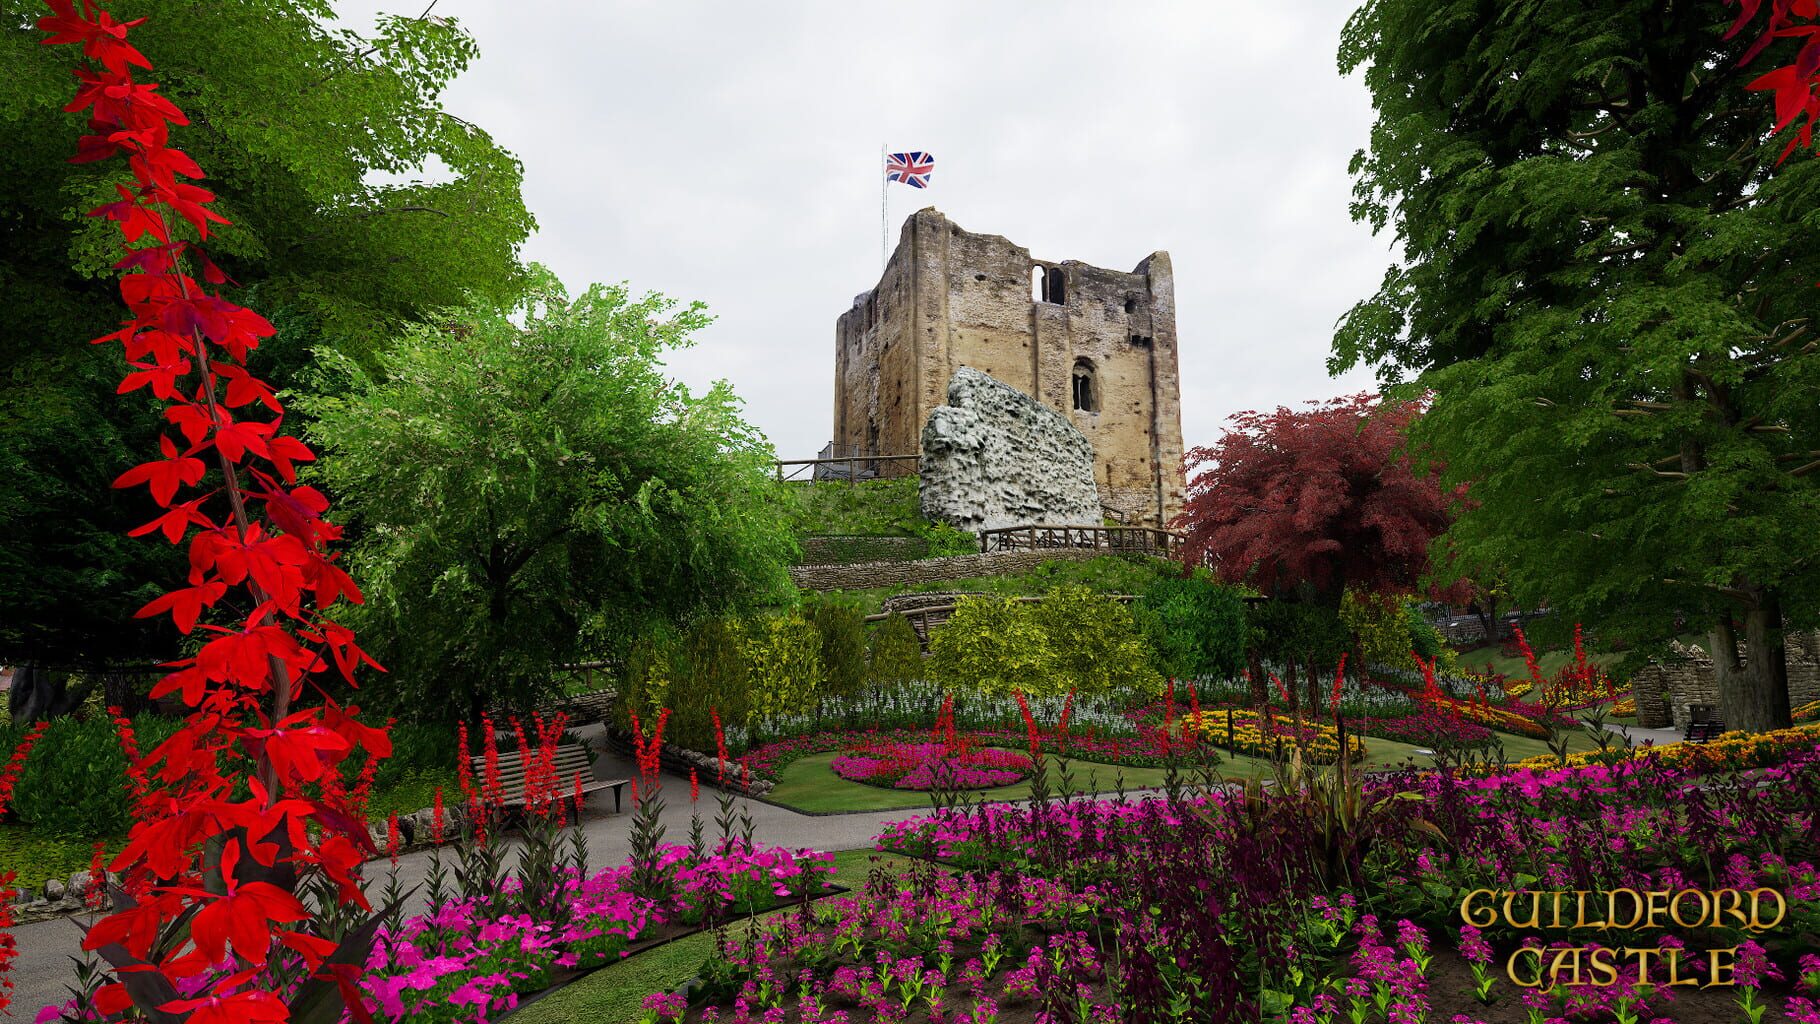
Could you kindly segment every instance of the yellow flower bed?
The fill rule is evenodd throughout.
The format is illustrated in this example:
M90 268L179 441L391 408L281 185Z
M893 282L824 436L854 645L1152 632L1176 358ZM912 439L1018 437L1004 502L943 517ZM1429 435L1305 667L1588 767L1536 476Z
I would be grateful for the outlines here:
M1640 757L1650 751L1657 752L1665 765L1689 768L1697 772L1767 767L1782 763L1792 752L1820 744L1820 722L1762 733L1728 732L1707 743L1677 743L1647 748L1639 746L1629 749L1630 757ZM1588 752L1569 754L1566 767L1576 767L1623 759L1625 751L1616 749L1608 753ZM1512 768L1545 770L1563 767L1561 760L1553 755L1541 755L1513 763Z
M1444 714L1451 714L1483 726L1497 730L1545 740L1548 735L1546 728L1534 720L1519 714L1495 707L1483 706L1469 702L1440 697L1435 702L1438 710Z
M1626 717L1635 716L1637 712L1636 700L1634 696L1629 696L1620 699L1612 705L1610 712L1613 715Z
M1820 720L1820 700L1815 700L1794 708L1791 713L1793 720L1797 722L1812 722Z
M1249 710L1229 710L1219 709L1186 715L1183 720L1184 729L1197 731L1205 742L1227 746L1229 734L1232 745L1241 752L1264 757L1272 756L1280 749L1286 755L1295 747L1297 734L1297 721L1288 715L1272 714L1268 725L1273 727L1267 732L1257 712ZM1302 720L1299 734L1304 740L1302 751L1304 759L1314 764L1333 764L1338 756L1338 732L1332 726L1309 720ZM1347 744L1352 760L1362 759L1368 751L1364 743L1358 736L1347 736Z
M1504 692L1510 697L1521 697L1526 695L1534 689L1534 683L1528 679L1518 679L1510 682L1504 686Z

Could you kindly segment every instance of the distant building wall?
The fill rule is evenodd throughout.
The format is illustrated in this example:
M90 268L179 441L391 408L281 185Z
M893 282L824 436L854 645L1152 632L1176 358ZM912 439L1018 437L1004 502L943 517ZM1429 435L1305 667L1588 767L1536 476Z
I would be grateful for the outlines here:
M1111 271L1075 261L1043 262L1001 236L969 233L930 207L910 216L901 230L899 244L874 290L858 296L837 322L833 442L887 454L916 452L929 411L944 403L948 382L957 368L970 365L1068 415L1095 447L1096 478L1102 501L1132 524L1164 525L1181 511L1184 484L1173 275L1168 253L1154 252L1130 272Z

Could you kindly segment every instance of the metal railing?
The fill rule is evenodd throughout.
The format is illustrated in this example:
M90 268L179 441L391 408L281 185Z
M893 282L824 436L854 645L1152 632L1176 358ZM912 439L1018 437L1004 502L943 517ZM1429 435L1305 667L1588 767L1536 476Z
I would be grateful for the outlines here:
M1079 526L1033 524L978 531L981 552L1045 550L1052 549L1095 549L1118 553L1136 552L1168 557L1179 550L1185 538L1180 534L1159 528L1143 526Z

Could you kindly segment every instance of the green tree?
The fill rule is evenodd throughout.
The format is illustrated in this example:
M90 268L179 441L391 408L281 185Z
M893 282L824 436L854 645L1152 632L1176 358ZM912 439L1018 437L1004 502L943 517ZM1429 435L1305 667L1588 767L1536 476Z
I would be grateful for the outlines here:
M1247 627L1245 606L1239 590L1219 582L1208 569L1198 567L1189 575L1166 575L1148 587L1132 605L1132 612L1150 646L1153 663L1159 672L1172 678L1235 677L1245 666Z
M961 598L949 619L931 632L928 666L932 678L948 688L1008 695L1018 689L1028 694L1045 695L1065 692L1067 686L1047 630L1038 620L1028 604L1003 597L973 596Z
M663 375L660 360L709 320L697 305L680 310L660 295L632 299L622 287L595 287L571 301L545 276L515 308L480 303L411 327L379 357L380 373L370 374L348 356L324 353L325 371L342 379L302 404L317 418L311 432L325 452L320 477L339 492L359 531L352 558L368 593L359 629L393 674L388 689L410 715L476 715L488 698L523 706L548 687L553 665L581 660L584 654L617 656L654 621L685 622L697 615L776 602L791 594L785 569L795 548L774 488L764 484L773 451L738 415L738 401L723 382L698 397Z
M1688 626L1709 632L1727 725L1758 731L1789 722L1783 627L1811 623L1820 611L1820 357L1806 332L1819 304L1820 242L1811 228L1820 164L1805 152L1779 168L1766 107L1743 88L1759 72L1738 67L1749 35L1725 41L1726 6L1649 0L1579 0L1513 5L1485 0L1370 0L1348 22L1339 57L1343 71L1362 69L1378 113L1368 149L1355 157L1357 219L1394 231L1402 253L1376 294L1355 306L1337 330L1332 369L1372 362L1388 383L1411 377L1434 398L1413 434L1446 454L1448 479L1472 482L1473 504L1451 528L1444 546L1457 567L1509 566L1512 591L1527 605L1548 598L1563 624L1583 619L1607 638L1656 643ZM1801 38L1779 40L1760 66L1788 64Z
M280 387L294 384L312 346L327 345L366 358L403 322L472 293L503 301L521 286L517 250L534 225L520 197L521 166L481 129L439 109L440 92L476 55L474 40L452 18L384 18L366 38L333 25L331 7L320 0L227 0L199 9L176 0L121 0L108 6L120 20L149 17L131 39L155 63L160 90L188 112L183 148L215 176L201 183L220 194L216 207L235 222L210 239L210 253L239 284L227 297L266 310L280 332L258 355L260 375ZM0 239L0 530L8 539L0 554L0 661L95 666L173 655L169 631L132 613L185 570L183 551L125 533L157 514L142 492L114 492L110 481L154 448L160 405L119 399L113 389L126 370L113 346L98 351L81 343L118 327L119 300L111 266L120 256L109 224L82 216L131 180L123 161L72 164L83 119L62 113L70 88L68 48L42 46L33 22L47 11L38 0L0 0Z
M901 687L921 678L924 673L924 658L920 640L908 618L901 613L893 613L875 627L871 637L868 678L871 685L880 689L891 689Z
M1150 652L1130 612L1122 603L1108 595L1097 594L1082 584L1055 587L1031 610L1036 623L1043 629L1056 664L1059 687L1089 693L1130 692L1153 694L1159 690L1160 678L1151 664Z

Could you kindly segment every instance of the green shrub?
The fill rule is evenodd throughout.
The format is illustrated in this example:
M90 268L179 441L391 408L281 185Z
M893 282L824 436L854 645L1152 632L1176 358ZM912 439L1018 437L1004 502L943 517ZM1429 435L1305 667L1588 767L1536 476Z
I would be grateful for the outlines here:
M1026 604L1007 598L989 597L962 597L951 617L932 632L928 665L932 677L949 688L1007 694L1019 689L1028 694L1047 694L1066 690L1049 634Z
M820 654L825 674L821 693L828 696L851 696L859 694L865 685L867 675L865 625L863 615L847 604L828 599L819 599L809 605L807 613L820 638Z
M667 735L686 748L710 752L715 750L713 715L717 711L724 723L744 723L750 708L750 682L744 647L746 629L738 619L716 617L700 620L689 629L685 637L684 673L669 692L673 715Z
M125 756L111 720L98 716L81 721L67 717L54 720L25 763L13 797L12 810L18 821L50 835L85 840L120 834L131 824ZM136 740L142 753L147 753L178 730L180 721L146 713L133 721ZM6 747L0 756L10 752L27 729L14 725L0 733Z
M1057 668L1056 684L1062 693L1072 689L1087 694L1127 691L1156 692L1160 679L1151 664L1150 652L1128 610L1121 602L1080 585L1067 585L1055 588L1032 611L1035 621L1045 632ZM1040 695L1050 691L1034 687L1031 691Z
M750 704L746 721L757 724L775 716L809 711L824 689L827 672L821 657L821 637L814 625L799 614L791 613L761 620L748 629L744 643L745 659L749 675Z
M1228 678L1238 675L1245 663L1247 624L1245 605L1238 590L1217 581L1209 570L1198 567L1191 576L1170 575L1159 578L1133 603L1132 612L1151 650L1153 664L1160 673L1173 678Z
M906 685L924 676L924 660L920 641L908 618L901 613L894 613L876 626L872 635L868 677L874 688L892 689Z
M686 670L682 664L682 642L677 630L666 622L658 621L646 627L629 647L621 682L621 691L612 711L613 723L622 728L630 728L630 711L635 709L642 720L649 720L670 703L672 681Z

